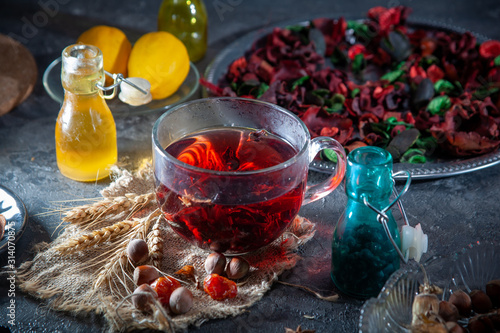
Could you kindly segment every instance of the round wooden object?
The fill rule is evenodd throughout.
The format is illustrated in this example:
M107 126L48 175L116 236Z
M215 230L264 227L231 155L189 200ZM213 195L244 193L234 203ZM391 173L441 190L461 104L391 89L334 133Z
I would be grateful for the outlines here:
M0 116L5 114L24 101L32 93L37 78L38 72L36 63L34 57L28 49L20 43L5 35L0 34Z

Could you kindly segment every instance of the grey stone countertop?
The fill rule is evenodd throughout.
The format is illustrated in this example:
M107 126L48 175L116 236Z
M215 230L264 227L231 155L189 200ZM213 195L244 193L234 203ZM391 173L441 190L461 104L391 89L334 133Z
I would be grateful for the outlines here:
M33 93L24 103L0 119L0 184L11 189L24 201L29 215L26 230L16 245L16 265L33 257L32 247L37 243L54 239L58 234L52 234L59 222L58 215L48 214L57 201L96 197L109 182L81 183L69 180L61 175L56 165L54 127L60 105L48 96L42 85L42 74L53 59L57 58L64 47L74 42L82 30L98 24L114 25L130 32L143 33L156 30L156 16L161 0L10 0L0 0L0 33L15 36L33 53L39 69L38 80ZM368 9L377 5L387 6L404 5L414 8L412 16L457 26L500 40L500 3L496 0L458 0L452 1L418 0L360 1L206 0L209 17L209 49L204 59L196 64L201 73L215 56L229 43L255 29L277 25L281 22L322 16L356 18L364 17ZM413 182L403 201L411 224L422 223L425 232L429 234L429 250L424 259L434 255L450 255L477 242L500 244L499 198L500 194L500 166L493 166L482 170L446 178ZM313 329L317 332L356 332L362 301L343 296L335 303L318 300L310 293L276 283L262 299L240 316L206 322L199 328L190 328L194 332L285 332L284 327ZM312 240L300 248L302 259L296 267L280 276L281 280L310 287L325 294L336 291L330 277L331 239L334 227L346 202L345 195L340 188L324 199L303 207L301 214L317 224L317 233ZM107 327L100 317L76 317L69 314L50 311L37 300L16 292L16 326L7 325L8 285L5 276L0 276L0 326L6 326L13 332L101 332ZM119 159L133 167L138 160L152 156L150 138L152 126L161 113L116 118ZM0 264L5 266L5 252L0 257ZM311 178L323 176L311 172Z

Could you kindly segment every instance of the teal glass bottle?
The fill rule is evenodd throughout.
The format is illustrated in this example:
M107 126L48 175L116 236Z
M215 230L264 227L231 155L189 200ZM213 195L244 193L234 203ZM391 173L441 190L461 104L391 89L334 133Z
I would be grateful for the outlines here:
M356 298L363 299L377 296L386 281L393 272L399 269L400 257L384 228L383 224L378 221L378 212L367 206L366 201L381 212L390 205L390 198L393 188L392 168L393 164L392 157L386 150L376 147L362 147L354 150L348 155L345 179L345 188L347 196L347 202L345 210L340 218L334 231L332 246L332 270L331 275L334 283L342 293ZM396 223L390 209L385 210L388 229L397 246L400 247L400 238Z

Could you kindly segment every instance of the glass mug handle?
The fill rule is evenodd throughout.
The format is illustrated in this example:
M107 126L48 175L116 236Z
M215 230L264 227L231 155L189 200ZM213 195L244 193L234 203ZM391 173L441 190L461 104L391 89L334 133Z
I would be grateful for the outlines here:
M326 149L331 149L337 154L337 164L335 168L335 172L327 179L319 184L309 185L306 188L302 205L305 205L320 199L326 196L336 188L344 178L346 165L346 155L343 147L339 142L332 138L328 137L317 137L311 140L309 152L309 163L311 163L319 151Z

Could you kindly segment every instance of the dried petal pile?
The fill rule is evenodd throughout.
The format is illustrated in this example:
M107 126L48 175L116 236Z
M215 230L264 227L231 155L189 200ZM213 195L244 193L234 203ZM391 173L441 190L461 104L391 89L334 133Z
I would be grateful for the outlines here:
M500 42L492 40L479 44L474 35L407 24L410 8L400 6L392 8L376 7L370 9L366 19L358 21L324 18L316 19L305 25L276 28L269 34L255 41L251 49L230 65L225 76L216 84L201 79L202 84L214 95L254 98L277 104L297 114L307 126L312 136L330 136L339 141L349 151L361 145L373 145L385 148L390 151L396 161L418 163L434 160L437 156L458 157L482 154L496 150L500 144L499 130L500 118Z

